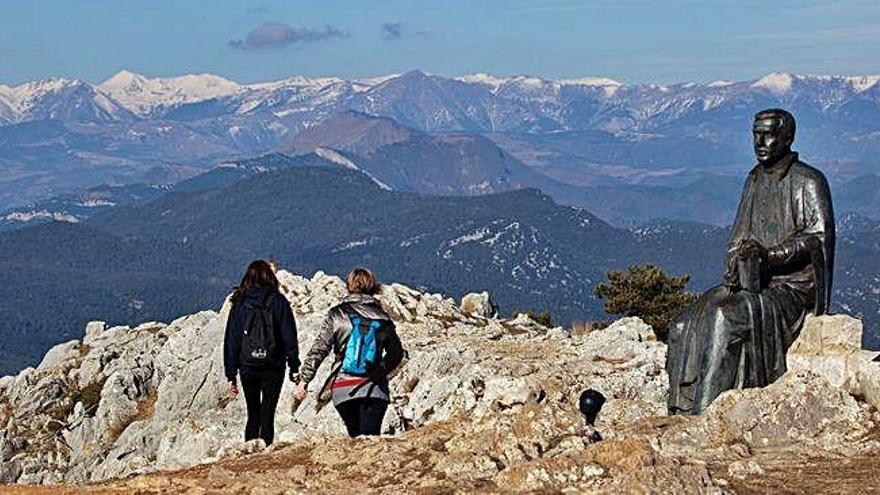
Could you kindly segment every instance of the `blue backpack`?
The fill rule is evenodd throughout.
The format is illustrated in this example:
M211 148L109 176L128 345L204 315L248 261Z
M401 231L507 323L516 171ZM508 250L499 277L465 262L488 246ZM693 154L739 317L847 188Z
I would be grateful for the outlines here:
M348 313L352 328L347 342L341 370L348 374L358 376L367 376L371 370L377 363L378 357L376 335L382 324L381 320L373 320L365 318L357 313Z

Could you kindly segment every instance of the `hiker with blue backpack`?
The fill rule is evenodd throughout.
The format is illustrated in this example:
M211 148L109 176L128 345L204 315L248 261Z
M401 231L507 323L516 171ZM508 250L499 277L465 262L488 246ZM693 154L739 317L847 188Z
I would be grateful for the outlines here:
M318 395L317 406L319 410L331 400L345 424L349 436L379 435L383 419L390 400L388 376L402 361L404 353L393 322L375 297L380 288L372 272L365 268L357 268L348 275L346 283L349 294L337 305L330 309L302 366L296 395L299 400L303 400L307 393L308 384L314 377L321 363L333 351L335 358L332 370Z
M231 297L232 306L227 321L224 340L224 366L230 394L235 397L238 393L237 379L239 374L247 406L246 441L261 438L267 446L273 443L275 413L284 379L285 363L289 369L289 377L295 381L300 364L295 320L288 300L279 291L279 283L270 264L262 259L251 263Z

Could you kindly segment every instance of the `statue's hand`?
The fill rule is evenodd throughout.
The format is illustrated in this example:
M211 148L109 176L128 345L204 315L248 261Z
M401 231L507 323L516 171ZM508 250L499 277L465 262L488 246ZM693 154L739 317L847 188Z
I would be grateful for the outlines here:
M724 285L732 292L737 292L741 289L740 284L738 269L737 265L734 263L728 269L725 273L724 278Z
M757 259L763 262L767 260L768 256L767 249L757 241L752 239L744 239L741 243L738 252L738 257L743 260L750 259Z

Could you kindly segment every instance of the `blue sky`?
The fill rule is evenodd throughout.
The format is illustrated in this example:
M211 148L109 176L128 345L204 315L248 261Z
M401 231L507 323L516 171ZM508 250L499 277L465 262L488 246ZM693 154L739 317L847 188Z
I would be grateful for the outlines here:
M855 75L880 73L880 0L767 1L611 0L398 1L356 0L289 1L167 0L134 1L120 0L10 0L0 2L0 83L15 84L37 78L64 76L98 82L124 68L151 76L211 72L242 82L264 81L295 75L370 76L418 68L446 76L485 71L500 75L530 74L551 77L606 76L625 82L672 82L754 78L772 71Z

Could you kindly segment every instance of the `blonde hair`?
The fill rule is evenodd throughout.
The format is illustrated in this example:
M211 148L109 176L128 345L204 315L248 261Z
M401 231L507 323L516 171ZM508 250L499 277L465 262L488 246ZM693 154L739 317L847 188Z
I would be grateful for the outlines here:
M379 292L380 286L371 270L364 267L358 267L351 271L347 277L346 286L349 293L356 293L369 295L373 295Z

